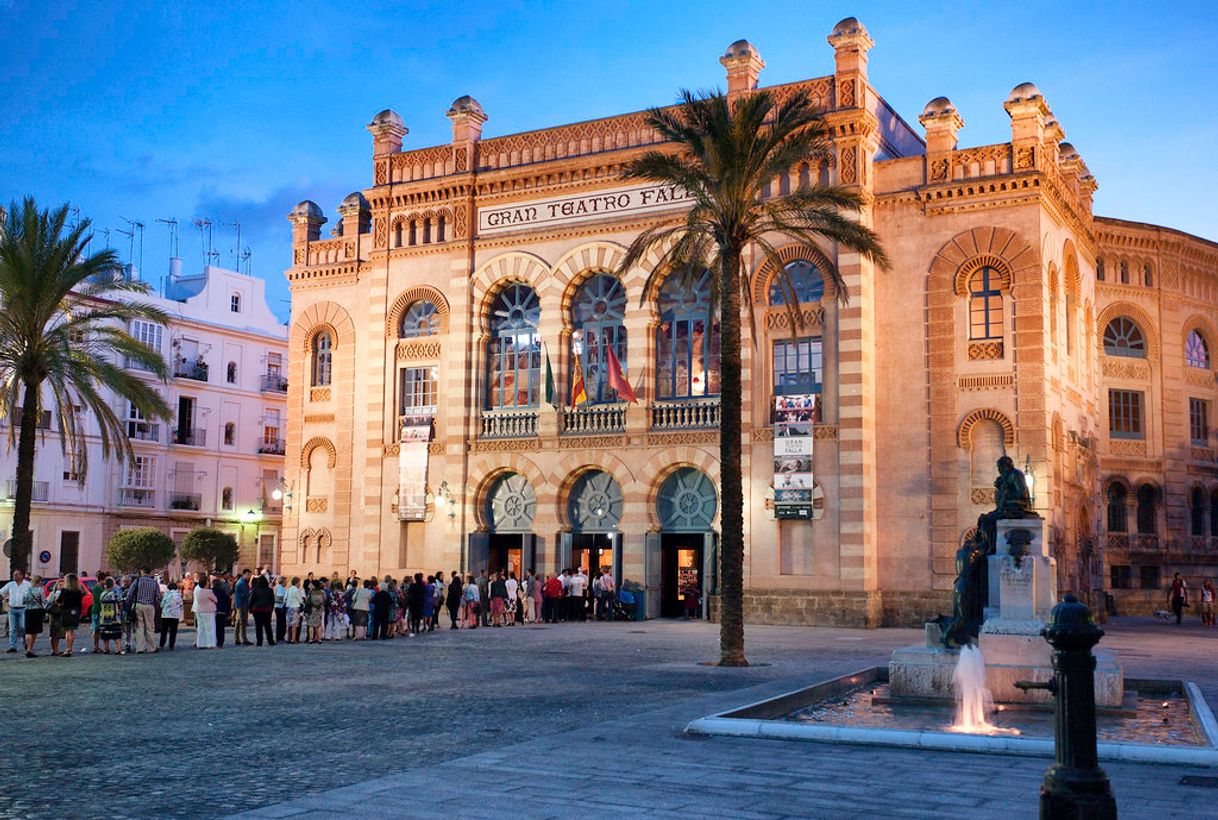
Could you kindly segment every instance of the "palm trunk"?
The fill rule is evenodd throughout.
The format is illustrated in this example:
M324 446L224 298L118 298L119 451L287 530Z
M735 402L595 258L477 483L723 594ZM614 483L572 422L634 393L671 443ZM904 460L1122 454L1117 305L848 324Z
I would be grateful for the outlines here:
M721 400L720 465L721 500L720 639L720 666L748 666L744 651L743 596L743 567L744 561L741 421L741 308L739 284L740 249L736 248L722 254L720 284L721 320Z
M19 568L28 574L32 547L32 534L30 530L31 506L32 502L40 387L38 383L26 380L19 434L16 479L15 506L12 529L12 554L10 560L10 573Z

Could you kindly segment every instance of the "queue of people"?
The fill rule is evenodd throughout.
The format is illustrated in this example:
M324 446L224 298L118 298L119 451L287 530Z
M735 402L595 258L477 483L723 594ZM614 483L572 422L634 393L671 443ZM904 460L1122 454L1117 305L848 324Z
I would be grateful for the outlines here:
M28 658L36 657L35 644L44 627L50 627L51 655L71 657L76 647L76 634L86 621L91 628L93 652L100 654L140 654L176 650L180 625L193 622L195 649L223 649L231 626L235 646L307 643L341 640L385 640L402 636L412 637L441 629L446 615L449 629L633 618L634 596L627 590L618 591L609 568L602 568L590 579L578 568L550 574L505 572L470 574L440 572L404 578L362 578L354 570L344 579L335 574L329 578L273 576L267 571L245 569L238 575L198 573L186 575L181 582L163 581L146 568L137 575L113 576L100 571L90 587L72 573L47 588L40 577L27 578L19 569L0 590L0 601L6 606L10 653L23 650Z

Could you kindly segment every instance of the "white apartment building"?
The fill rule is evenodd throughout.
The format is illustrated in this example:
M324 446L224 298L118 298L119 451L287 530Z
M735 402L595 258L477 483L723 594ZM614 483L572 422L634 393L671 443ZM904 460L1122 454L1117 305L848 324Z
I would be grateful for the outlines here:
M186 533L199 526L212 526L234 533L241 546L241 566L273 565L282 514L282 493L276 493L283 475L287 380L287 327L276 319L266 302L264 280L215 266L206 266L201 274L182 276L180 260L173 260L163 296L146 297L171 317L166 327L137 320L129 330L137 339L162 352L171 371L170 382L157 388L174 412L169 422L144 420L126 401L114 396L110 405L125 423L136 457L126 463L103 459L95 420L84 419L88 435L88 473L83 487L77 481L74 457L63 454L52 413L44 411L39 421L46 433L37 450L32 524L32 571L50 577L73 571L90 574L105 566L104 545L118 529L148 525L169 533L179 545ZM4 495L0 500L0 531L6 540L12 530L16 446L0 451ZM6 438L14 419L0 419L0 434ZM170 568L171 576L183 571L179 562Z

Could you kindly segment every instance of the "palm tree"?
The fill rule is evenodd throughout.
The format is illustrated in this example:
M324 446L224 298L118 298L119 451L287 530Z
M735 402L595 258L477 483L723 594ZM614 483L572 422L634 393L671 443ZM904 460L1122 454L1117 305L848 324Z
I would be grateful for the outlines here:
M165 381L169 371L160 354L130 336L126 329L133 318L162 323L168 318L162 310L127 298L149 293L146 283L124 279L116 252L109 249L90 255L90 221L68 225L68 206L42 211L31 196L20 202L13 202L0 225L0 416L17 417L9 430L8 447L17 446L16 492L10 568L27 569L31 546L30 517L40 416L46 403L51 406L65 458L73 459L79 483L84 484L88 466L85 426L76 409L81 408L95 416L103 457L116 453L120 461L132 454L125 427L109 403L111 393L131 402L147 419L169 418L169 407L152 386L123 369L129 361Z
M678 106L649 111L648 122L672 147L650 151L628 163L622 177L665 183L686 191L693 205L681 223L657 225L639 235L628 250L619 269L627 271L655 251L661 259L646 283L645 294L652 294L657 281L667 274L689 276L707 269L712 272L712 302L717 308L721 324L721 431L720 666L747 666L743 642L743 516L741 420L741 326L743 301L752 316L748 271L744 267L746 248L753 245L776 272L795 329L800 322L795 293L774 245L776 238L812 245L822 238L859 252L884 268L888 262L876 234L852 217L862 208L858 194L838 186L805 184L786 195L766 199L764 194L769 183L805 162L814 168L833 159L833 135L806 94L794 93L781 102L767 91L756 91L730 101L721 93L694 94L683 90ZM825 270L843 303L848 292L839 270Z

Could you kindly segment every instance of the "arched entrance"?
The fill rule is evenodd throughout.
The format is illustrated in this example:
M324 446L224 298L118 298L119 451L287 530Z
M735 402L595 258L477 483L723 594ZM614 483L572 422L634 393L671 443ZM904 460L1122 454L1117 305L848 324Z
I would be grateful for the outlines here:
M656 498L656 512L661 528L660 532L649 536L648 553L649 575L660 578L658 614L662 617L680 617L685 613L687 596L693 596L698 604L697 615L706 617L708 595L713 594L716 580L717 537L712 527L717 508L717 496L713 482L704 472L692 467L681 467L670 473L661 485Z
M486 533L471 533L468 570L478 572L484 568L491 574L501 571L516 573L518 578L534 564L536 539L532 531L537 504L535 491L525 476L512 472L496 478L486 496L483 517L488 529Z
M621 582L621 550L620 523L623 510L623 495L619 484L609 473L599 470L590 470L577 477L568 498L568 514L572 528L569 533L564 533L562 559L565 566L581 569L589 579L589 587L602 568L610 570L617 588Z

